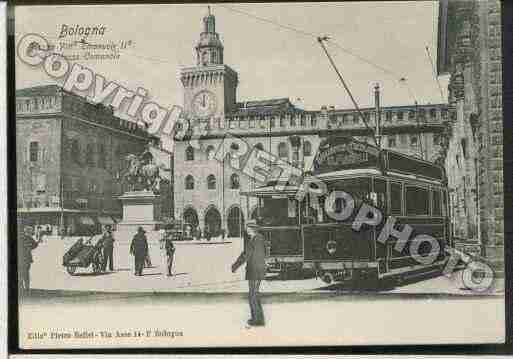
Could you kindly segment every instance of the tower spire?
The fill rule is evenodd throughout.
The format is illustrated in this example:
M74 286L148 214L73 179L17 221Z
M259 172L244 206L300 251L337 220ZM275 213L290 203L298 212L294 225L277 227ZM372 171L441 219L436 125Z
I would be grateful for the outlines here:
M197 64L200 66L206 66L216 64L223 64L223 46L220 40L219 35L216 31L215 24L215 16L212 14L210 5L207 6L208 11L207 15L203 17L203 30L200 35L200 40L196 46L197 60Z

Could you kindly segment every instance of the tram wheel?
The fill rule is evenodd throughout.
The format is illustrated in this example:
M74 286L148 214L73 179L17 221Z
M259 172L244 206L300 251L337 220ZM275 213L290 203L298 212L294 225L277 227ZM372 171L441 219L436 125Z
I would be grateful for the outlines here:
M76 271L77 267L75 266L68 266L67 265L66 270L69 275L74 275Z

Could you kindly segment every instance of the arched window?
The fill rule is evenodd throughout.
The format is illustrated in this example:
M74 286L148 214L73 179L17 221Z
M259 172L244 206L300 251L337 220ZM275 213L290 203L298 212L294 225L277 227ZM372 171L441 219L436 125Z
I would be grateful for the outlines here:
M211 174L207 178L207 188L210 190L212 190L216 188L216 180L215 176Z
M278 145L278 157L281 159L288 159L289 155L288 147L286 143L282 142Z
M207 160L213 160L215 155L215 150L214 146L210 146L212 145L208 146L206 152L206 156Z
M92 144L91 143L87 145L86 152L85 157L86 155L86 164L91 167L95 165L94 160L94 149Z
M188 146L186 150L186 161L193 161L194 159L194 148L192 146Z
M303 146L303 155L306 156L311 156L312 154L312 147L310 142L308 141L304 141Z
M230 188L233 189L239 189L240 187L240 180L238 175L234 173L234 174L231 175L230 182Z
M185 180L185 188L186 190L190 190L194 189L194 179L192 175L188 175Z

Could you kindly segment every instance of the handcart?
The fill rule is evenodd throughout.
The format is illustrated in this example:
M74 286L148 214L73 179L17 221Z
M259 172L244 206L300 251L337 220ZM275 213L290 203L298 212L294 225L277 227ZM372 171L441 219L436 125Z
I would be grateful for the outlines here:
M92 264L93 274L101 273L102 269L103 255L101 240L95 244L91 244L92 237L85 241L81 238L71 246L69 250L64 254L62 263L69 275L74 275L78 267L79 268L87 268Z

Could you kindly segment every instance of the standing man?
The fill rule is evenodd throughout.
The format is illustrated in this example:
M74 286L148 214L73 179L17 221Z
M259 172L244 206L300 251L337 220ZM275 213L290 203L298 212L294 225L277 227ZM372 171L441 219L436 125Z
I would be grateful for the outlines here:
M20 258L19 269L20 271L21 287L25 292L29 293L30 289L30 269L33 262L32 250L34 250L39 244L34 240L32 226L26 225L23 230L23 234L18 238L18 240L21 246L21 255L17 258Z
M265 320L263 310L259 296L259 292L261 280L265 279L266 272L265 259L265 245L263 235L258 232L255 220L249 220L246 225L246 230L244 234L244 249L233 265L231 269L233 273L244 263L246 263L246 274L245 279L248 280L249 292L249 302L251 314L251 318L246 322L251 326L265 326Z
M175 248L174 244L173 243L173 234L172 230L173 228L171 224L168 224L165 229L165 250L167 257L167 276L172 276L172 267L174 258Z
M145 235L145 231L142 227L138 227L137 234L133 238L130 247L130 253L134 256L135 272L134 274L137 276L142 276L142 273L146 256L148 252L148 246L147 239Z
M107 224L104 228L104 232L101 240L103 249L103 260L102 267L103 271L106 271L107 265L107 260L109 264L109 270L114 272L113 259L113 245L115 240L112 233L112 226Z

